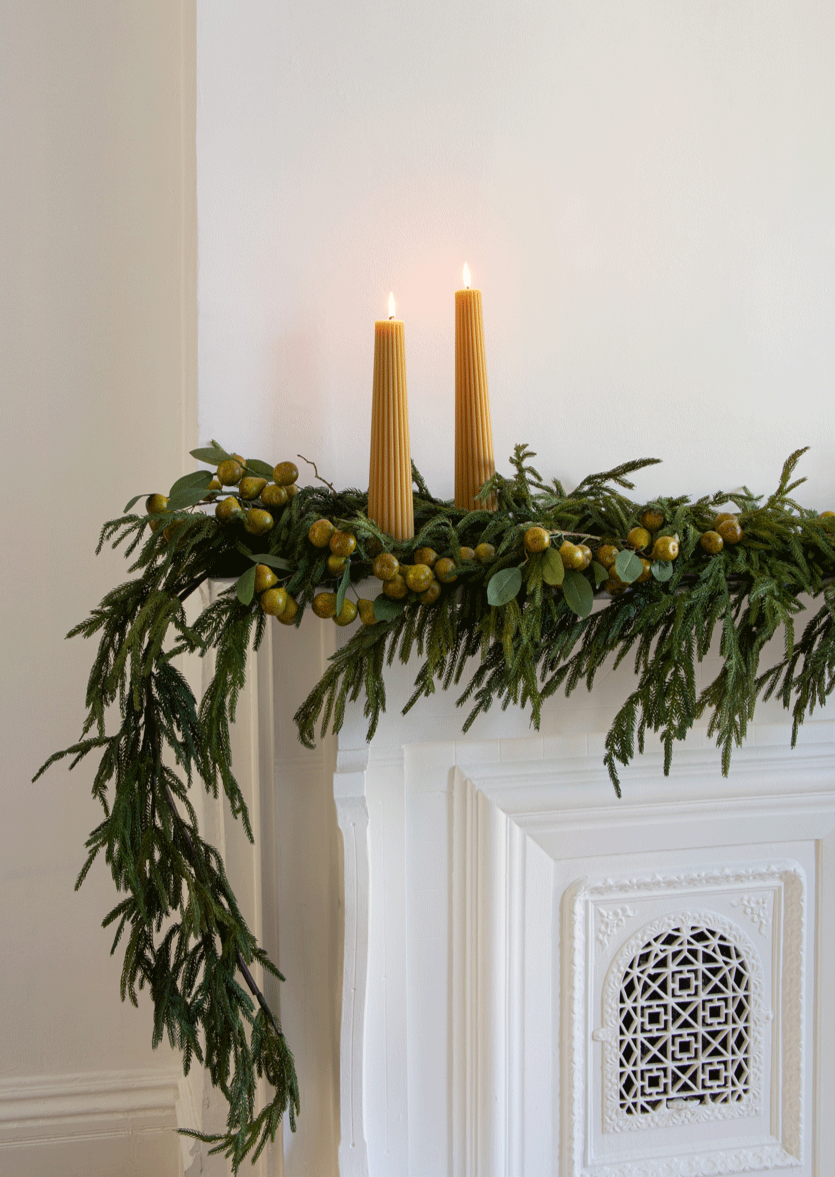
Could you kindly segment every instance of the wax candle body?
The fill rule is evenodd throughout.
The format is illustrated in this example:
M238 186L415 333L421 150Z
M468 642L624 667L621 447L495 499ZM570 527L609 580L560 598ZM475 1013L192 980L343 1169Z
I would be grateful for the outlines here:
M414 537L414 521L405 357L405 341L404 324L402 320L377 320L375 324L375 339L368 513L370 518L384 531L397 539L408 539Z
M475 498L480 488L495 472L484 341L481 290L467 288L455 292L455 316L456 320L455 367L456 403L455 420L455 505L465 509L483 508L495 510L496 502L494 494L485 502L476 502Z

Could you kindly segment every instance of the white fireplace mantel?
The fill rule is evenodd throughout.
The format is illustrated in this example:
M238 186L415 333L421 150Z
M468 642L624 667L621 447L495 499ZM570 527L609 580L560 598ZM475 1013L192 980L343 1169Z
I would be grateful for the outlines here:
M821 1110L835 1098L835 1020L823 1000L825 979L835 968L835 723L827 717L806 723L799 748L789 749L789 727L769 711L734 758L730 778L721 778L718 753L698 731L677 753L671 778L663 778L661 753L645 755L623 774L624 798L617 801L604 771L597 699L557 704L538 734L518 712L480 718L469 738L460 734L462 715L442 692L403 718L396 709L411 680L403 669L389 691L390 710L369 746L360 715L351 715L338 741L334 794L343 847L344 929L341 988L339 1170L341 1177L695 1177L726 1172L820 1174L820 1157L835 1155L834 1127ZM608 1133L600 1129L600 1056L592 978L604 940L616 946L664 917L665 907L708 917L766 960L769 992L749 1016L760 1019L766 1051L765 1100L755 1092L730 1110L674 1110L669 1122L637 1131ZM596 902L608 933L586 946L581 930ZM746 910L769 920L767 942Z

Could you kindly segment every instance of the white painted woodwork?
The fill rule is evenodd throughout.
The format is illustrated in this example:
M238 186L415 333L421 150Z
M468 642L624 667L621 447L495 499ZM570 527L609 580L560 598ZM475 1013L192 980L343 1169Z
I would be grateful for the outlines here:
M334 792L340 829L350 831L344 853L345 947L342 985L340 1173L368 1177L699 1177L703 1174L789 1172L799 1177L820 1177L835 1140L826 1109L835 1094L833 1019L827 1008L825 978L835 963L835 791L833 722L828 717L808 722L801 746L791 751L787 725L756 724L749 744L735 754L730 778L721 779L717 754L698 733L677 753L671 778L664 780L660 753L650 752L624 773L624 799L616 800L600 763L601 734L555 734L561 720L551 715L543 735L523 736L525 718L511 714L479 720L496 738L449 738L461 718L443 695L405 717L389 715L368 747L355 714L340 739ZM744 908L766 893L773 908L772 941L762 960L768 998L756 1009L763 1040L758 1110L737 1118L675 1112L683 1126L602 1132L601 1003L606 970L595 960L588 905L629 909L609 932L610 953L666 912L707 913L745 945L762 939ZM350 815L368 813L368 834L357 838ZM393 707L402 696L409 672L394 673Z

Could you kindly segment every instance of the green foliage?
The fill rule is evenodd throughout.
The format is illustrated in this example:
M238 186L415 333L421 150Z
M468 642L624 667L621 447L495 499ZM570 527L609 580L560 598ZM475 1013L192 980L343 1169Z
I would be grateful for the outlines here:
M424 606L415 592L398 601L376 596L373 625L357 626L295 716L301 743L312 747L319 734L340 729L349 703L362 702L370 740L386 707L385 672L395 659L419 666L407 710L438 688L459 687L459 703L467 707L464 730L493 705L525 707L538 728L545 702L560 691L569 696L582 682L590 691L600 670L632 658L636 677L607 734L604 763L619 794L621 769L644 749L648 731L660 736L668 773L675 745L703 715L728 771L732 749L744 739L758 698L774 696L792 713L794 730L835 688L835 520L822 518L792 500L799 450L786 461L778 486L766 500L747 491L701 498L661 497L642 505L626 497L632 473L652 463L643 459L588 477L569 494L557 479L547 484L531 463L534 453L517 445L509 479L497 474L484 486L480 502L495 494L497 510L462 510L433 497L415 469L415 539L396 542L368 518L366 494L318 486L303 488L275 513L275 525L264 537L249 536L238 517L223 525L210 513L209 471L197 471L174 482L166 511L153 519L127 513L103 527L101 539L133 557L133 579L111 591L71 635L98 638L87 688L87 715L79 742L48 760L98 758L92 788L105 817L91 834L78 885L101 853L123 898L104 920L124 949L122 995L133 1001L146 986L154 1003L154 1045L165 1035L182 1050L185 1070L196 1057L230 1102L226 1134L208 1139L237 1167L271 1140L285 1111L294 1125L299 1099L292 1054L250 970L254 965L281 976L246 926L216 851L202 840L188 791L197 779L215 797L222 789L251 838L246 806L231 763L230 725L244 684L248 650L259 645L267 620L255 596L255 563L268 564L299 606L295 625L322 587L337 594L339 605L369 573L381 547L409 565L418 547L429 546L455 562L456 581L444 584L437 603ZM625 550L625 537L648 505L664 517L659 534L679 537L680 553L676 561L655 561L646 580L639 555ZM596 550L604 540L622 549L614 564L616 596L595 610L595 594L611 574L596 559L586 571L566 570L556 549L567 538ZM322 516L355 535L358 546L342 573L328 572L326 551L308 542L309 526ZM735 504L743 540L711 556L698 543L720 504ZM216 671L199 705L176 666L178 654L215 652ZM208 577L231 579L233 586L189 624L182 603ZM716 642L723 663L716 678L698 691L698 667ZM526 554L522 535L533 524L549 531L553 545L542 553ZM460 547L492 544L496 555L484 564L460 561ZM810 596L823 602L798 638L794 620ZM256 1114L255 1083L262 1074L272 1083L274 1098ZM784 645L776 665L760 666L764 649L779 631ZM214 465L229 455L215 442L193 455ZM247 458L248 470L267 476L271 464Z

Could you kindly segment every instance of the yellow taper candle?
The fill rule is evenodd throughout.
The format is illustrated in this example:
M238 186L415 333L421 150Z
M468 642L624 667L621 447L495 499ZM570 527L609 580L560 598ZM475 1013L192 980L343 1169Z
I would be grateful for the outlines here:
M465 509L484 508L492 510L496 508L495 494L485 502L476 502L475 498L480 488L495 472L484 341L481 293L479 289L471 289L469 267L464 265L464 289L455 291L455 505Z
M390 319L375 321L375 338L368 515L381 529L396 539L409 539L414 537L414 520L406 377L404 321L395 319L394 294L389 299Z

